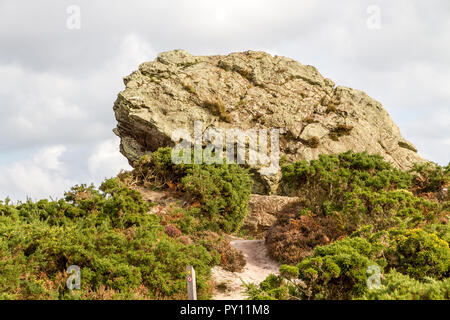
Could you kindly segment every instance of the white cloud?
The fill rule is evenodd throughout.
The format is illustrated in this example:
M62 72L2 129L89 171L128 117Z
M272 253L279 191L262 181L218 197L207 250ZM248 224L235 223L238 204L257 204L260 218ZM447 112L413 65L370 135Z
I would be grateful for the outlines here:
M75 184L75 181L68 177L64 165L59 159L66 150L65 146L59 145L42 148L28 159L16 162L12 164L0 166L0 200L8 196L15 201L20 200L26 200L27 196L33 199L45 198L50 196L55 198L62 197L64 191L68 190L71 186Z
M114 126L114 119L112 109L112 105L118 92L123 88L122 78L138 68L138 65L144 61L152 60L156 55L150 45L136 34L131 33L124 36L116 53L82 78L78 78L74 75L51 72L39 72L27 69L19 65L0 65L0 75L6 80L0 87L0 96L3 104L0 110L0 148L8 149L24 147L29 147L36 144L83 143L96 142L111 136L111 130Z
M119 142L118 138L104 140L96 146L93 154L89 157L88 162L89 171L92 178L97 181L100 181L106 178L109 178L118 174L120 170L130 170L131 168L128 163L125 157L120 154L118 150Z
M0 148L3 154L25 149L35 149L36 146L58 144L53 147L42 148L36 153L30 155L28 160L22 160L0 166L0 198L8 195L17 200L22 200L29 196L33 198L45 197L50 195L59 197L76 181L99 184L104 178L114 176L122 169L129 169L126 159L119 153L119 142L111 130L115 126L112 106L117 94L123 87L122 77L136 69L141 62L154 59L156 53L147 42L135 34L131 33L121 39L120 45L115 55L81 79L71 75L60 74L53 72L39 72L26 69L18 65L0 65L0 74L7 80L0 88L0 96L4 103L0 110ZM79 154L87 147L92 150L90 156L80 160ZM75 156L64 158L65 164L60 160L66 151ZM77 177L71 172L90 172ZM75 170L66 170L67 166ZM8 158L15 158L9 154Z

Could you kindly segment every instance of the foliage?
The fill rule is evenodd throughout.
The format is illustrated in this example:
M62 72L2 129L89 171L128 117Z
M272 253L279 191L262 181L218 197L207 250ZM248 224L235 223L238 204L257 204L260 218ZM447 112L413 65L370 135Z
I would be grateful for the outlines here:
M185 189L192 197L200 203L204 217L208 221L211 230L217 231L222 230L227 233L231 233L238 230L242 224L246 215L248 202L252 185L252 180L245 170L236 165L208 165L206 166L194 166L187 171L187 175L181 180Z
M377 264L372 260L371 253L372 247L367 240L360 238L347 238L329 245L316 247L312 256L301 261L297 266L299 273L299 278L305 282L310 291L305 293L305 298L346 299L357 297L366 291L367 272L367 268L371 265Z
M229 233L237 231L240 227L246 215L248 202L253 182L248 170L234 164L173 164L171 157L172 148L162 148L152 153L151 157L143 157L132 174L139 182L144 184L149 181L162 181L166 184L175 185L190 196L192 203L197 203L199 210L192 210L185 213L185 218L192 222L196 219L200 220L195 227L203 230L222 231ZM190 224L186 224L181 228L186 228Z
M438 191L450 177L449 168L427 167L417 167L412 172L405 172L397 169L383 160L382 156L363 153L354 153L350 151L337 155L320 155L318 159L310 162L302 161L282 166L284 194L301 197L296 212L284 212L280 214L275 225L270 231L267 238L272 256L282 262L293 263L312 253L314 246L324 244L350 234L365 225L372 225L375 232L401 226L409 229L443 221L450 211L450 203L449 199L423 195L423 191L429 190ZM419 186L418 180L423 181ZM282 251L281 248L290 248Z
M65 200L53 201L42 200L35 203L29 201L15 205L0 203L0 292L2 298L19 299L152 299L183 298L185 294L185 276L184 272L186 265L193 265L197 272L199 296L204 298L209 296L208 282L211 267L216 262L206 248L200 245L185 245L179 240L166 235L158 217L147 213L148 208L138 193L128 188L116 178L108 180L97 190L93 187L77 186L67 193ZM65 271L71 264L81 267L81 290L70 291L65 287L68 276Z
M350 236L334 242L328 245L315 247L312 255L299 261L295 266L289 265L280 266L280 274L276 283L272 277L266 282L272 285L248 287L247 294L253 299L260 297L267 297L273 299L282 299L275 296L275 292L287 292L283 299L375 299L381 297L396 299L406 298L411 299L417 299L448 296L448 279L450 268L450 251L448 242L439 237L436 233L419 229L394 229L373 233L373 226L367 226ZM370 275L368 271L370 266L375 266L387 272L387 281L382 289L374 293L368 289L367 282ZM425 279L431 284L422 284ZM411 284L410 291L406 284ZM434 225L433 229L441 229ZM401 280L407 282L402 285Z
M416 164L411 171L414 175L414 181L415 191L418 193L437 192L441 192L443 188L448 186L450 183L450 163L447 167L443 167L430 163L423 164Z
M429 278L424 281L420 281L413 279L408 276L395 271L393 271L388 273L382 281L381 288L370 290L360 299L369 300L450 300L450 278L441 281L437 281Z
M271 274L263 281L259 285L253 284L245 284L246 288L246 294L250 300L287 300L290 296L289 291L289 287L287 286L285 281L282 277Z
M432 164L417 164L409 172L398 170L378 156L365 153L354 153L350 151L339 155L321 155L318 160L306 161L283 165L282 169L285 194L300 197L297 205L280 213L275 224L270 230L266 239L271 255L275 258L290 265L281 266L278 281L269 281L270 285L248 287L247 293L251 299L261 298L280 299L448 299L448 279L450 272L450 228L448 224L450 209L450 199L445 190L450 184L450 166L442 167ZM367 285L369 265L387 273L382 276L382 288L370 291ZM285 292L284 296L276 295L277 292Z
M400 232L396 230L391 231L391 238L389 249L385 251L388 258L390 268L394 268L401 273L408 275L419 280L425 277L431 277L435 279L442 279L450 276L450 250L448 242L438 237L435 233L431 233L418 229L413 229Z

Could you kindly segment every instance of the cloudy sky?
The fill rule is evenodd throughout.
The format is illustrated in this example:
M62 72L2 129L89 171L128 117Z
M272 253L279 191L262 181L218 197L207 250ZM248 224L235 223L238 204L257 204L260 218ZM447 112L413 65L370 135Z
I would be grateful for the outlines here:
M248 50L262 50L275 55L288 56L302 63L316 66L323 75L332 79L338 84L360 89L381 102L399 126L404 136L417 146L422 156L441 164L450 162L450 0L403 0L389 1L373 0L315 1L285 0L193 0L166 1L56 0L50 1L0 0L0 199L24 200L28 196L34 199L51 196L58 199L74 184L94 182L97 186L105 177L115 176L121 168L128 169L127 161L118 151L118 140L112 133L115 123L112 107L117 93L123 89L122 77L136 69L140 63L154 59L158 52L182 48L194 54L220 54Z

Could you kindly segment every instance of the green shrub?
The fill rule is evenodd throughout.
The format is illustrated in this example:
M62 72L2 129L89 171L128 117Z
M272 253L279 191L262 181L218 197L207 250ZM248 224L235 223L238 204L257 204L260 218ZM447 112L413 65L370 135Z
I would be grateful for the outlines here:
M197 165L187 170L187 174L182 180L185 190L196 200L200 202L201 208L205 218L208 222L210 230L217 231L222 230L227 233L231 233L237 231L243 222L247 212L247 206L252 186L252 180L246 170L236 165L215 165L199 166Z
M306 285L309 291L305 291L304 298L313 299L347 299L357 297L364 293L367 289L367 268L372 265L376 265L376 263L372 258L372 246L367 240L360 238L346 238L330 245L316 247L312 256L301 261L297 266L299 273L299 277Z
M385 253L388 258L389 268L394 268L398 271L419 280L425 277L431 277L437 279L442 279L450 276L450 250L448 242L439 238L436 234L427 232L419 229L414 229L401 232L394 230L390 232L392 239L388 248Z
M246 284L246 289L245 293L248 297L249 300L286 300L291 297L290 292L290 287L286 285L285 281L282 277L272 274L263 281L258 285L254 284Z
M396 169L379 155L348 152L337 155L320 155L317 160L305 161L282 165L282 192L286 195L296 196L300 199L293 208L285 208L279 213L275 225L269 230L266 240L271 255L281 261L292 265L280 267L280 280L275 287L252 287L251 296L276 298L270 290L284 290L289 293L283 299L356 299L372 297L367 291L368 267L373 265L392 274L400 271L404 280L415 286L410 293L395 278L388 290L393 290L396 285L400 292L381 291L380 296L387 294L395 298L407 297L413 299L442 298L448 285L450 257L449 241L450 231L448 224L450 209L450 197L442 189L448 187L450 179L450 166L442 167L433 164L417 165L407 172ZM435 284L425 286L418 282L427 279Z
M188 210L184 215L186 219L182 228L190 228L186 222L197 223L196 227L202 230L223 231L229 233L237 231L241 225L246 215L248 202L253 182L248 170L234 164L174 164L171 159L172 148L162 148L152 153L151 158L147 157L142 158L132 174L141 183L155 180L167 182L180 187L182 191L187 192L192 202L199 204L199 210Z
M0 293L3 298L18 299L157 299L184 298L186 294L185 285L185 265L193 265L197 272L199 297L206 298L210 296L209 280L211 267L217 262L204 246L184 243L167 235L160 223L158 216L148 213L148 207L143 201L139 193L130 189L117 179L111 179L104 182L99 191L92 187L77 186L67 193L65 200L53 201L42 200L35 203L29 201L15 205L0 202ZM67 289L65 283L68 277L65 271L71 264L81 267L81 290L71 291Z
M442 189L450 184L450 162L447 167L443 167L430 163L426 163L424 164L416 164L410 172L414 175L414 180L415 191L418 193L437 192L441 192Z
M292 263L292 257L309 255L309 245L305 245L305 241L320 244L348 235L366 225L372 225L375 232L401 226L409 229L444 220L450 211L450 202L420 196L415 190L417 177L411 172L405 172L395 168L378 155L370 155L366 153L354 153L350 151L337 155L320 155L318 159L309 162L303 161L282 166L282 175L283 194L300 197L296 215L287 212L279 215L275 226L269 231L267 239L273 257L281 261ZM311 219L320 225L314 227L317 242L305 233L310 232ZM290 246L290 251L280 250L286 246ZM432 182L438 180L441 185L442 180L431 178ZM292 255L296 250L295 245L299 254ZM307 215L309 219L299 217Z
M267 281L270 285L254 287L248 292L251 298L258 296L276 298L272 293L275 288L278 293L281 289L289 294L282 299L374 299L378 297L402 298L404 294L409 299L419 299L442 297L448 287L448 281L450 261L450 249L447 241L439 238L435 232L418 229L392 229L385 231L374 232L373 226L365 226L350 236L325 246L317 246L311 256L303 259L294 266L280 266L280 275L276 279L272 277ZM368 292L367 280L370 275L368 271L370 266L375 266L392 274L401 271L403 279L414 285L410 291L393 277L392 283L388 281L385 288L377 295ZM445 236L449 226L445 224L440 225L436 224L429 229L438 230L440 234ZM426 280L435 284L431 286L424 286L418 282ZM394 291L399 286L401 292Z
M361 299L368 300L450 300L450 278L441 281L437 281L432 279L425 279L425 281L420 281L413 279L408 276L395 271L390 271L382 281L381 288L369 290L366 293Z

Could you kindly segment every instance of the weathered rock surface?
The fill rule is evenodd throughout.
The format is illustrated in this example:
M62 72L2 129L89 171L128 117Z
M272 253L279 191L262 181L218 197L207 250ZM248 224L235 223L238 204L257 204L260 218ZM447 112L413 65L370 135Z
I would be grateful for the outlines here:
M250 51L222 56L194 56L182 50L161 53L155 61L141 64L138 70L123 79L127 88L119 94L114 106L115 115L118 122L115 132L121 139L121 151L128 159L131 165L143 155L151 152L162 146L173 146L172 133L177 129L192 129L195 120L203 121L203 130L209 127L251 129L280 128L280 155L290 161L317 159L319 154L341 153L350 150L380 154L389 162L402 169L410 168L412 164L423 160L415 151L414 146L403 138L399 130L381 104L361 91L345 87L336 86L330 79L325 79L314 67L301 64L288 58ZM276 193L279 175L271 176L257 174L255 192L260 193Z
M252 194L249 203L249 209L246 218L242 227L248 234L254 238L262 239L265 238L266 233L270 227L274 224L277 219L278 214L284 211L288 206L297 204L300 199L296 197L276 196L275 195L269 196Z

